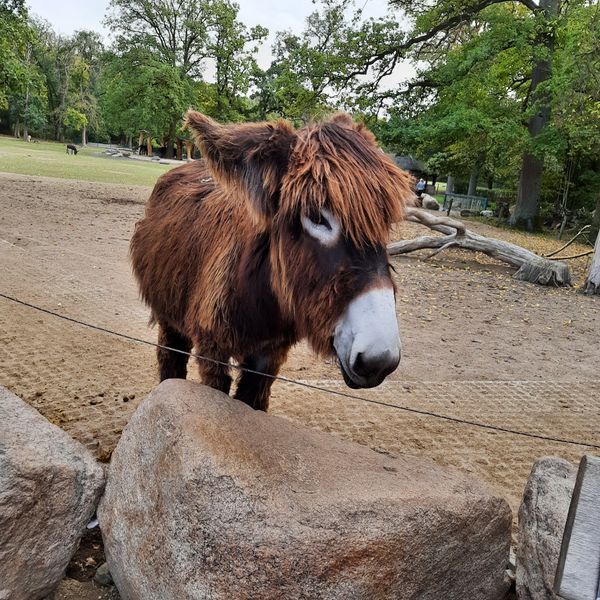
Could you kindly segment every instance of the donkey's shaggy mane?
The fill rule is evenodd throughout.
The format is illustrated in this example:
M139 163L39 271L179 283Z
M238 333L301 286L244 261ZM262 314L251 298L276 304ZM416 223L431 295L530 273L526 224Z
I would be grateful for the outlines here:
M377 147L374 136L360 125L355 125L347 115L337 115L330 120L310 125L296 132L296 140L290 159L287 172L282 183L281 204L278 218L289 220L292 216L317 214L323 207L328 209L342 222L342 229L356 246L368 245L375 247L387 244L391 225L403 218L404 199L412 196L408 175L399 169L389 157Z

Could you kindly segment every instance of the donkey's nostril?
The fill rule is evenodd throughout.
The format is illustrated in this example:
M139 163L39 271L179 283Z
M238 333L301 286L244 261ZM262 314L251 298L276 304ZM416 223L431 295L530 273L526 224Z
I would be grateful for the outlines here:
M365 364L363 357L363 353L358 353L352 367L353 372L360 377L367 378L369 375L368 365Z
M390 351L385 352L371 356L364 353L357 353L352 369L355 375L366 380L378 380L379 382L396 369L400 360L394 357Z

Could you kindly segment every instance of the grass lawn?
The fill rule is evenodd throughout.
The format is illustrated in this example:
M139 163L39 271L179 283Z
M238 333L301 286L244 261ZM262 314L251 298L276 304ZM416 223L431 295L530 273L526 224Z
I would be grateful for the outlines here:
M100 148L88 147L81 149L76 156L66 154L66 144L51 142L28 143L8 136L0 136L0 171L13 173L120 184L154 185L159 176L175 166L127 159L116 159L105 157Z

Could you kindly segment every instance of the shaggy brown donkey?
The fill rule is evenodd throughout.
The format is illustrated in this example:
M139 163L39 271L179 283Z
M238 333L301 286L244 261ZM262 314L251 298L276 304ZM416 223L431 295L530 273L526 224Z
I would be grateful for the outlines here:
M409 178L377 147L373 135L343 114L296 131L286 122L221 125L197 112L189 112L186 119L204 159L173 169L159 179L147 204L145 218L138 223L131 243L131 257L141 293L159 327L159 344L190 352L193 345L197 353L225 362L233 358L246 368L275 375L286 358L290 346L305 338L319 355L337 355L345 381L352 388L376 386L397 367L401 354L393 288L386 249L390 226L402 217L403 201L413 195ZM241 371L235 397L258 409L267 410L272 379ZM228 393L232 381L227 367L199 360L199 371L205 384ZM159 349L160 379L187 377L187 356Z

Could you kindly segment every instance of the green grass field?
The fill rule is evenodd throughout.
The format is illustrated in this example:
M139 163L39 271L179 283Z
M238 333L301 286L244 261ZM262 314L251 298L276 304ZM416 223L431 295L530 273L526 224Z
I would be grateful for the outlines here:
M154 185L159 176L175 165L162 165L157 163L126 159L116 159L105 157L100 148L88 147L81 149L76 156L66 154L66 144L51 142L28 143L8 136L0 136L0 171L13 173L120 184Z

